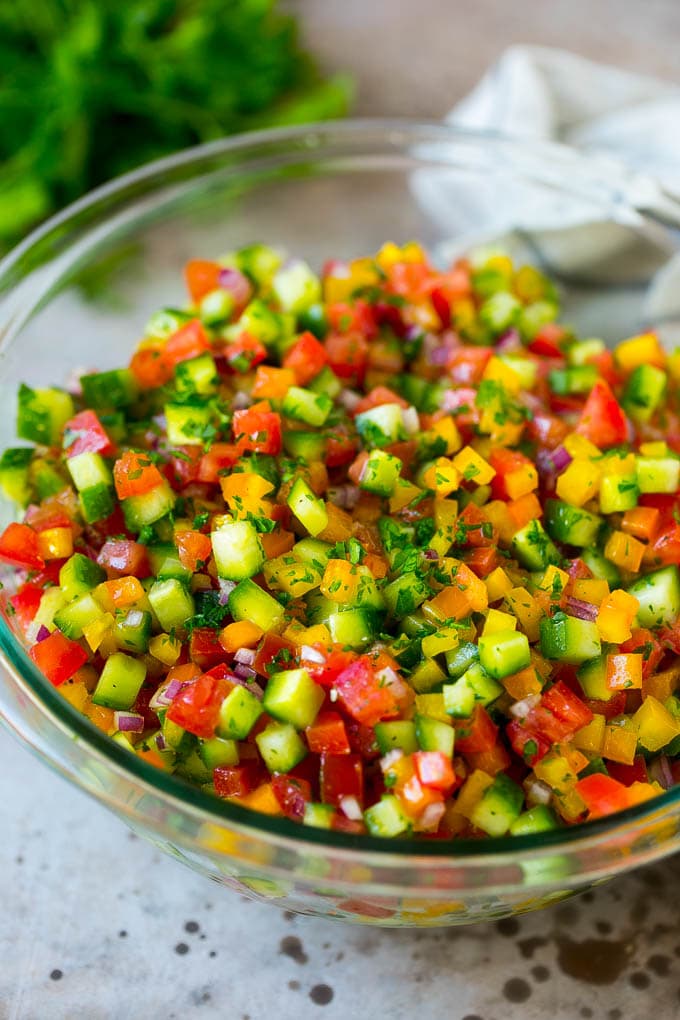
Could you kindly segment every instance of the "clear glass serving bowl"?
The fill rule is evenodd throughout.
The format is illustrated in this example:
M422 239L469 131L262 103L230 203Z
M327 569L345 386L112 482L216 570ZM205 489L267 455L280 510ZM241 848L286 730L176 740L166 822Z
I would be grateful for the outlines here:
M679 287L673 285L678 209L651 181L629 175L606 160L587 160L559 146L522 144L436 125L356 121L265 132L208 145L150 165L91 194L35 232L0 265L0 447L13 443L16 391L20 380L36 386L65 381L74 369L115 367L127 360L149 314L159 305L176 303L184 260L209 256L260 239L319 263L324 258L356 256L376 250L386 240L419 239L439 258L500 238L515 251L541 261L561 282L566 313L585 334L621 338L646 323L660 325L669 337L677 331ZM52 767L106 805L157 846L221 884L301 912L379 925L458 925L532 909L680 848L680 788L607 820L534 836L481 841L383 841L302 827L287 820L258 815L208 795L126 753L74 710L34 667L7 620L0 618L0 716L17 737ZM13 511L3 506L4 525Z

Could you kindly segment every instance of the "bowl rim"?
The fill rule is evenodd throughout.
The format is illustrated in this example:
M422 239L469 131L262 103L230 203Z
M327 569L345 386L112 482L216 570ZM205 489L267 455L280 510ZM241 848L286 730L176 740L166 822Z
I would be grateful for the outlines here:
M145 789L174 801L192 815L200 814L202 821L226 824L245 835L299 847L303 845L354 856L358 852L384 864L415 865L434 860L466 865L516 862L519 852L537 860L565 849L585 849L599 845L610 835L656 816L670 816L680 804L680 785L644 802L604 818L533 835L473 839L382 838L304 826L285 817L268 816L209 794L170 773L165 773L120 746L63 698L37 668L0 612L0 663L31 701L70 737L79 740L124 778L141 784ZM600 202L602 187L609 188L611 198L619 206L638 213L624 195L602 178L603 168L617 165L613 159L585 155L566 145L550 141L516 138L497 132L461 128L442 122L394 118L360 118L321 122L247 132L195 146L145 164L102 185L78 199L37 227L0 261L0 300L3 284L17 264L55 230L112 199L121 199L141 183L163 186L166 173L209 159L288 142L312 159L322 157L325 145L347 143L374 135L403 153L407 144L427 141L468 143L551 157L551 162L589 170L601 193L591 196ZM573 193L576 189L572 181L559 183L560 190ZM0 719L14 726L0 709Z

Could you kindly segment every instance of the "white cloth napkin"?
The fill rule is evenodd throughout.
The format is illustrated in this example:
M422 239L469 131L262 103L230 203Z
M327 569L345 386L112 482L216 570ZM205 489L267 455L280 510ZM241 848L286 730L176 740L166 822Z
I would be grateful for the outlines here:
M475 236L460 227L461 185L432 178L417 188L422 202L449 218L458 238L447 255L471 244L499 242L522 255L538 253L551 271L564 278L582 279L592 291L573 306L594 330L604 315L595 290L599 282L628 288L628 297L618 302L619 323L612 322L614 333L633 324L667 324L666 341L680 342L680 257L674 256L667 232L625 210L627 206L680 228L680 86L597 63L563 50L531 46L516 46L507 50L476 86L449 114L446 121L458 127L477 129L525 141L558 142L588 154L592 162L586 180L578 162L559 171L577 185L572 196L527 193L510 178L507 185L472 183L463 186L463 204L468 203ZM595 204L586 198L593 180L606 181L608 186Z

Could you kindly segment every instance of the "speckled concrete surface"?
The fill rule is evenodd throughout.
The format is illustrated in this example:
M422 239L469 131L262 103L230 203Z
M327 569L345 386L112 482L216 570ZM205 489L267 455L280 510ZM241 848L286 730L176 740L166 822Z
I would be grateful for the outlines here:
M274 907L248 902L216 887L139 841L113 816L48 771L0 731L0 1005L0 1020L134 1020L144 1017L220 1020L295 1020L371 1017L465 1020L673 1020L680 1015L680 923L677 906L680 858L646 869L550 910L489 926L447 931L386 931L344 927L308 918L287 916ZM308 40L330 68L347 68L359 76L358 113L436 117L445 112L507 44L520 41L569 46L589 56L672 77L678 76L679 0L572 0L568 3L539 0L323 0L290 0L289 6L306 17Z
M442 931L360 929L283 913L274 906L251 902L215 886L139 840L112 815L55 776L0 731L2 825L0 843L0 1020L135 1020L148 1016L187 1020L314 1020L352 1020L359 1017L410 1018L417 1014L425 1020L546 1020L672 1020L680 1014L680 927L676 892L680 878L680 858L645 869L547 911L492 925Z

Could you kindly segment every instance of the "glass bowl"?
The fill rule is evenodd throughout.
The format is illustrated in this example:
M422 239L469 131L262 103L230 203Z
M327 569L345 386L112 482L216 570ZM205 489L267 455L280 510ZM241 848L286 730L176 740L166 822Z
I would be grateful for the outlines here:
M183 262L190 257L208 257L259 239L318 263L326 258L356 256L374 251L386 240L420 239L438 258L500 238L516 252L542 262L561 282L566 313L584 333L619 339L647 323L660 326L668 338L677 333L679 287L672 287L678 206L653 183L604 160L587 160L560 146L528 144L426 124L356 121L263 132L215 143L157 162L96 191L47 223L0 263L0 447L14 442L16 391L20 380L36 386L65 381L74 369L115 367L125 361L148 316L157 306L176 302ZM604 821L534 836L480 841L384 841L303 827L287 820L259 815L212 797L130 755L74 710L34 667L6 618L0 618L0 716L17 737L53 768L116 812L126 823L168 853L225 886L299 912L380 925L458 925L533 909L680 848L680 788ZM6 524L13 510L5 505L0 509Z

